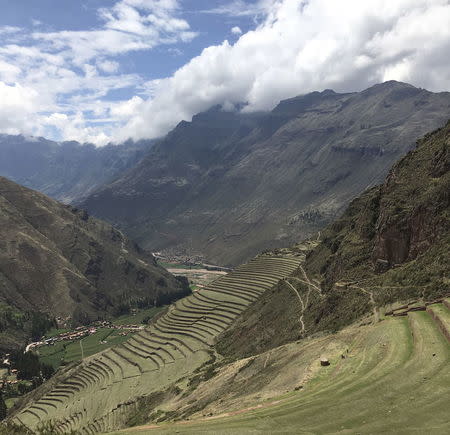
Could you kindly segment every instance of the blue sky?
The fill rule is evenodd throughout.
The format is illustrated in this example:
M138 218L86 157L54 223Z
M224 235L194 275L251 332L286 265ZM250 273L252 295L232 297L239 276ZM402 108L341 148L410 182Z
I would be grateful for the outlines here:
M445 0L314 0L0 0L0 133L43 136L58 140L76 140L103 145L110 142L161 136L183 119L189 120L196 113L219 103L228 111L245 103L244 111L269 110L281 99L316 90L332 88L338 91L356 91L385 80L394 79L408 82L435 91L450 90L450 71L448 57L441 54L450 52L450 4Z
M196 35L189 43L178 42L170 45L157 47L150 52L144 53L145 50L123 54L118 60L121 64L121 70L125 73L137 73L147 80L166 77L172 74L180 67L193 57L199 55L204 48L212 45L219 44L225 39L235 40L239 36L231 34L231 29L237 26L245 32L254 27L258 18L257 14L248 14L243 16L229 15L222 13L205 13L232 3L222 0L182 0L177 16L186 20ZM61 31L68 30L79 31L97 28L102 25L102 20L98 13L98 9L110 7L114 1L94 0L0 0L0 26L16 26L31 31ZM244 3L250 6L255 5L255 1L248 0Z

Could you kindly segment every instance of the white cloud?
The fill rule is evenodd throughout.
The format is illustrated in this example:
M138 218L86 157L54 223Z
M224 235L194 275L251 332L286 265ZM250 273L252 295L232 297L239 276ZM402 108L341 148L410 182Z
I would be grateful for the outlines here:
M138 74L120 74L121 67L118 56L131 51L148 50L158 46L191 41L196 35L186 20L179 18L180 7L177 0L116 0L110 7L97 10L101 25L94 29L73 31L43 31L42 23L31 18L32 26L39 27L40 31L26 29L10 26L0 26L2 41L0 48L0 133L22 132L26 134L47 135L55 139L90 141L100 144L108 142L113 128L128 120L138 108L139 97L134 97L130 101L116 102L107 100L108 93L114 90L144 87L143 79Z
M19 84L9 85L0 81L0 131L8 134L31 133L32 130L26 121L28 117L33 115L37 109L39 102L38 93L32 89L23 87Z
M450 90L450 76L449 59L443 53L450 53L450 3L446 0L347 0L338 2L334 0L274 0L265 19L255 30L243 34L233 46L226 40L220 45L209 47L170 77L146 86L152 89L152 96L138 107L136 113L117 135L118 139L152 137L164 134L182 119L189 120L193 114L217 104L247 102L246 111L270 109L281 99L318 89L333 88L338 91L358 90L384 80L396 79L433 90ZM216 13L231 13L230 4L236 14L241 2L233 2Z
M120 66L121 65L117 62L109 60L100 60L98 61L97 62L97 67L101 70L106 73L115 73L119 70Z
M20 32L22 30L20 27L14 26L1 26L0 29L0 35L4 35L13 34Z
M180 3L176 0L120 0L98 12L102 24L98 28L78 31L36 32L29 34L24 42L24 30L12 27L0 27L2 42L0 49L0 132L19 132L46 135L58 132L61 138L93 141L99 144L115 141L161 136L183 119L188 120L196 113L217 104L233 107L238 103L247 102L246 111L271 109L281 99L316 90L332 88L338 91L358 90L384 80L395 79L437 91L450 89L450 72L448 56L450 49L450 5L448 0L280 0L231 1L218 8L203 12L236 16L257 16L261 23L253 30L239 36L237 25L231 33L240 37L233 45L228 41L209 47L169 77L145 82L138 74L121 74L120 54L169 44L167 52L177 54L178 47L169 47L174 43L191 40L195 35L186 21L180 17ZM136 88L136 96L120 102L108 101L108 92L125 88Z
M231 33L235 35L239 35L242 34L242 31L240 27L236 26L231 28Z

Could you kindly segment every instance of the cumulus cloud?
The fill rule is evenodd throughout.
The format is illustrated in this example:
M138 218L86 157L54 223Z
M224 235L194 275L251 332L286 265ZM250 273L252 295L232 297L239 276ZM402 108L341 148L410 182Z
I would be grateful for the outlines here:
M32 89L24 87L18 84L12 85L8 85L0 81L0 131L9 134L32 133L31 126L26 122L27 116L32 116L38 108L39 101L37 92Z
M236 26L231 28L231 33L235 35L239 35L242 34L242 31L240 27Z
M108 93L115 90L143 86L143 78L136 74L120 74L120 64L116 57L131 51L150 50L158 46L191 41L196 35L186 20L179 18L180 7L177 0L117 0L110 7L97 10L101 25L94 29L70 31L44 31L42 23L32 19L32 25L42 30L38 31L10 26L0 26L1 43L0 50L0 132L43 135L68 140L92 141L101 145L111 140L112 130L130 118L121 115L116 106L122 104L106 100Z
M279 100L315 90L330 88L340 91L359 90L378 82L394 79L437 91L450 89L450 72L448 56L450 49L450 5L448 0L260 0L251 1L232 0L220 7L203 12L233 16L257 15L259 20L254 29L240 36L237 27L232 33L239 37L233 44L228 41L207 48L171 76L145 82L137 74L122 74L118 60L121 53L137 50L148 50L155 46L190 40L196 35L179 15L180 3L175 0L121 0L98 12L103 24L100 28L82 31L35 32L31 35L37 45L20 43L18 28L0 28L4 43L0 50L0 131L37 131L43 134L56 128L64 139L92 140L100 145L110 140L118 142L131 138L135 139L156 137L165 134L182 119L189 120L196 113L217 104L230 108L246 102L245 111L267 110L273 108ZM128 87L136 88L136 96L122 102L111 102L106 99L109 90Z
M264 21L257 28L242 35L233 46L226 40L220 45L209 47L170 77L154 84L152 97L138 107L137 112L117 134L119 139L161 136L182 119L190 119L192 115L213 105L225 103L229 105L246 102L246 111L271 109L281 99L318 89L333 88L339 91L359 90L378 82L393 79L404 81L433 90L448 90L450 86L450 71L448 57L442 55L450 52L450 5L447 0L347 0L339 2L332 0L273 0Z

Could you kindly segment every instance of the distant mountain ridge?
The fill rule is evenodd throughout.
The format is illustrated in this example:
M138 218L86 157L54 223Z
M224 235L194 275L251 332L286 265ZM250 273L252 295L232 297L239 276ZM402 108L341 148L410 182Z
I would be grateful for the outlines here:
M161 141L154 146L139 163L113 182L99 188L79 204L94 214L118 225L129 235L144 246L179 254L199 255L216 264L231 265L239 264L262 250L289 245L309 236L333 220L351 200L367 188L382 181L392 164L411 149L418 137L442 125L450 115L450 92L434 93L402 83L392 81L376 85L362 92L340 94L330 90L316 92L282 101L272 112L251 114L223 112L217 107L193 117L192 122L183 121Z
M103 147L96 147L91 144L81 144L75 141L59 143L42 138L28 137L21 135L0 135L0 174L18 183L40 191L54 198L67 203L82 199L97 187L112 180L137 163L151 147L152 141L129 142L119 145L107 145Z
M88 216L85 211L56 202L42 194L19 185L0 176L0 348L13 339L14 335L25 333L16 323L6 321L12 310L21 317L20 313L41 312L53 317L71 318L72 323L77 324L111 316L120 305L131 305L139 302L150 304L161 298L173 299L187 291L183 284L159 265L151 254L142 250L111 225Z

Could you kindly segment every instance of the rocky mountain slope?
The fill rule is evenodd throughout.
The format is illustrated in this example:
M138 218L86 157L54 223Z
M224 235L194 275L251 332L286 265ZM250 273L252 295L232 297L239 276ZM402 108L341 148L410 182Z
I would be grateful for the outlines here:
M419 140L416 148L394 165L383 184L370 189L350 204L343 215L322 233L320 241L310 241L305 263L294 277L269 293L264 294L222 338L220 348L224 354L235 357L253 354L308 335L326 331L335 331L369 313L373 313L376 319L380 314L380 308L395 302L431 301L450 294L450 121L445 126ZM303 244L285 249L288 253L306 248Z
M82 203L89 211L118 225L144 246L171 252L203 255L209 261L225 265L235 265L265 249L290 245L322 228L340 214L349 201L367 188L381 182L392 164L412 148L417 138L444 123L450 112L450 93L433 93L403 83L385 82L358 93L339 94L329 90L317 92L283 101L270 113L248 114L223 112L216 108L194 117L191 122L182 122L132 169L112 183L99 189Z
M14 341L14 330L21 332L29 312L44 312L53 317L71 318L72 323L80 323L110 315L120 305L138 302L149 303L166 293L172 300L177 295L187 293L181 283L164 269L157 265L154 257L131 242L119 231L108 224L88 216L86 212L54 201L42 194L16 184L0 176L0 310L1 330L0 343L6 347L8 340Z
M81 144L77 142L66 142L58 143L41 138L6 135L0 135L0 174L18 183L40 191L54 198L67 203L80 199L88 195L93 189L112 180L130 167L136 164L139 160L152 145L152 141L144 141L137 143L131 142L116 146L110 145L98 148L91 144Z

